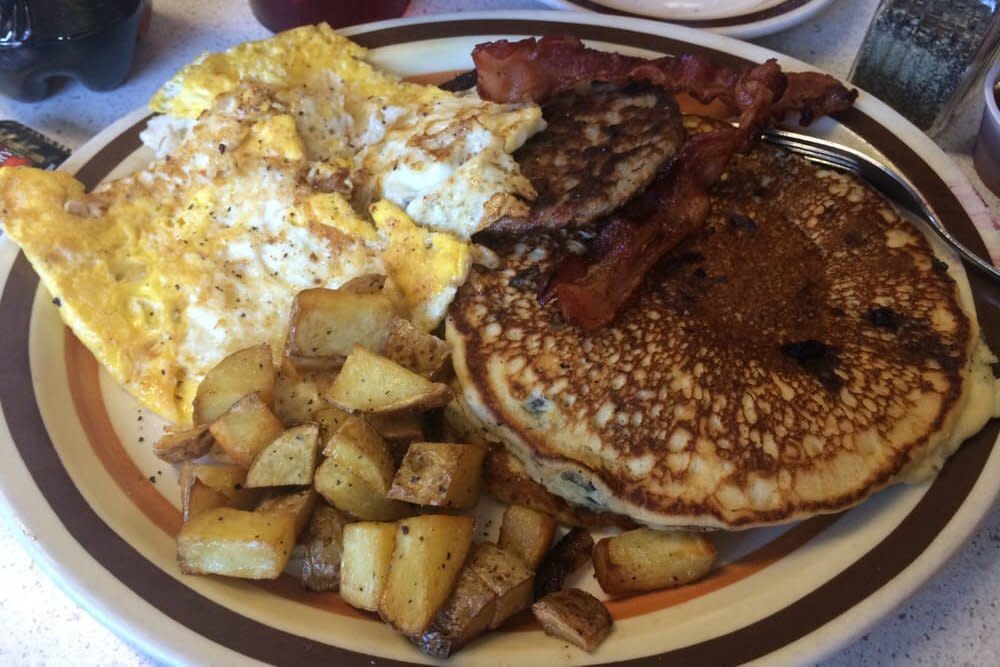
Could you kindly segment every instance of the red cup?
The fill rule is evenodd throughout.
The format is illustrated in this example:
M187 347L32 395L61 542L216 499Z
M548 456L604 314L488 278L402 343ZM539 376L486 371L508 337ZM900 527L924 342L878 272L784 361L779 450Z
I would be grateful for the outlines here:
M398 17L402 15L409 4L409 0L366 0L361 2L342 0L250 0L251 10L259 22L272 31L277 32L300 26L325 22L335 28Z

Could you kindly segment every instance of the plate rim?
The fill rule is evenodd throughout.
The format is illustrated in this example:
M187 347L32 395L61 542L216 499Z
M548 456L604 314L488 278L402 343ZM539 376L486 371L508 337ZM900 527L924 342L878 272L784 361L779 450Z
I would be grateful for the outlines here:
M670 19L612 8L591 0L539 0L544 4L555 9L587 13L593 13L649 20L700 29L731 37L746 39L759 37L779 32L806 21L822 11L836 0L789 0L783 4L794 4L785 11L775 12L780 6L748 13L708 19Z
M186 636L180 644L165 642L161 633L149 633L142 619L132 617L120 609L116 595L63 566L57 554L45 545L67 539L87 558L91 558L69 534L44 500L11 498L13 491L41 494L29 474L10 483L10 470L0 470L0 505L13 534L53 580L79 604L129 643L157 659L179 663L191 661L192 651L180 651L179 646L205 644L230 653L245 661L253 660L218 644L176 622L119 582L118 586L147 606L158 618L158 629L162 620L175 625ZM795 658L817 659L829 654L865 630L903 601L947 562L951 554L963 545L991 505L999 489L988 489L984 481L1000 468L1000 453L995 445L978 478L954 515L924 552L876 592L856 605L851 612L868 605L860 614L844 613L817 630L761 658L769 660L787 650L796 653L803 642L812 643L811 650ZM562 16L557 20L550 11L524 12L478 12L393 20L353 27L342 32L349 35L414 24L506 19L535 20L544 23L563 22L598 25L612 20L611 27L630 29L641 28L663 36L704 43L709 47L732 52L732 40L655 21L580 14L573 17ZM67 170L79 168L124 130L149 113L146 109L139 109L122 117L76 150L64 166ZM967 181L948 156L932 145L920 147L935 153L934 171L943 177L949 172L961 182ZM28 528L27 516L36 512L47 513L46 522L55 521L61 534L41 534L39 530ZM740 44L740 50L768 58L775 53L752 45ZM891 120L895 113L872 98L865 101ZM5 418L0 433L6 442L10 440ZM781 57L782 62L809 67L797 60ZM864 616L860 621L841 627L853 616ZM93 561L104 575L117 580L97 562ZM18 458L16 466L23 469L24 463ZM820 634L829 635L817 645ZM193 652L204 659L206 652Z

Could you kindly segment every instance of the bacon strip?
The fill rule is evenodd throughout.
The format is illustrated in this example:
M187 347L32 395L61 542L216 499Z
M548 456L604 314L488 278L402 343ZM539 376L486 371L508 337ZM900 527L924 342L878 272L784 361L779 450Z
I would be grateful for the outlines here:
M609 324L642 283L643 278L659 260L690 235L700 230L708 211L708 188L719 179L733 153L748 150L771 117L782 117L789 111L798 110L803 125L824 114L849 108L857 95L829 76L815 73L785 75L773 60L757 66L722 66L702 56L692 55L648 60L588 49L576 37L562 36L509 42L505 40L478 45L473 52L480 97L499 102L542 101L581 82L602 81L620 85L639 79L673 92L686 92L705 104L717 98L739 111L739 127L727 128L689 138L665 172L658 177L643 194L603 228L597 244L596 258L587 266L578 256L568 257L554 272L540 296L545 301L557 295L564 318L588 330Z
M671 92L686 92L705 104L717 98L734 108L739 106L733 95L739 81L752 67L746 64L724 66L703 55L681 55L650 60L587 48L577 37L563 35L527 39L516 42L501 40L477 45L471 54L476 65L478 91L481 98L497 102L510 103L532 101L541 104L554 95L569 89L581 82L601 81L620 85L634 81L646 81ZM831 76L813 72L786 74L787 82L786 93L773 105L772 116L780 118L790 111L801 111L800 122L804 125L821 116L850 108L858 93L850 91Z

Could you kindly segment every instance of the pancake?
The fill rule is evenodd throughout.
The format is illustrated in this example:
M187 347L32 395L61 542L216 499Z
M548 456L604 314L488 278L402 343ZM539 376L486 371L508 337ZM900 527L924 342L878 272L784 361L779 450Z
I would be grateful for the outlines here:
M450 441L478 444L488 449L483 465L482 476L485 491L496 500L507 505L521 505L548 514L564 525L597 529L612 527L627 529L635 526L634 522L625 517L608 513L597 512L569 503L564 499L551 493L529 476L521 462L501 443L490 439L490 434L484 431L478 419L474 416L461 396L461 389L453 381L452 386L456 396L444 411L444 418Z
M711 211L703 234L684 243L648 278L637 298L606 328L588 333L562 320L557 303L539 304L536 297L540 282L564 253L581 248L574 231L537 233L495 248L503 263L499 270L475 272L452 305L446 329L464 399L493 439L502 441L537 482L569 501L596 511L620 513L646 525L709 528L747 528L844 510L894 481L918 481L934 474L964 438L978 430L996 411L996 384L989 365L994 359L981 341L963 272L937 258L926 237L877 193L852 176L822 170L778 148L761 144L748 155L735 157L711 196ZM689 131L707 130L706 124L688 120Z
M659 89L640 84L618 87L607 84L590 84L558 95L542 106L542 114L548 124L547 129L528 140L515 154L516 160L538 195L527 217L507 217L490 226L490 232L523 232L528 229L557 229L568 226L582 226L612 212L647 187L660 167L673 156L683 140L681 117L673 97Z

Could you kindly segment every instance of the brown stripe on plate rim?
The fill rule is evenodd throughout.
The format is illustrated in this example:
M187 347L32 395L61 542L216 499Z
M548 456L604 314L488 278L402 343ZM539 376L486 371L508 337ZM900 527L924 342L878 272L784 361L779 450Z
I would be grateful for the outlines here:
M563 0L571 4L595 12L612 15L661 21L688 27L704 29L745 25L759 22L771 19L793 11L816 0L787 0L777 5L760 10L737 15L710 19L679 19L665 18L626 11L610 7L588 0Z
M115 564L118 579L181 624L196 623L196 631L213 641L261 660L282 664L335 655L351 664L372 664L373 658L277 630L222 607L181 585L148 561L109 528L86 503L64 469L45 430L33 395L27 351L31 308L38 280L23 255L18 255L0 299L0 315L8 322L6 342L0 357L0 398L16 447L40 490L69 533L99 562ZM835 578L784 609L733 633L662 654L633 660L631 664L655 664L679 660L687 664L725 664L747 661L767 654L802 637L840 615L882 587L915 560L953 516L977 480L991 450L1000 425L995 420L960 449L915 508L886 539ZM700 51L730 62L740 58L675 40L627 30L569 23L481 19L443 24L412 24L353 36L370 47L392 35L394 43L477 34L576 32L582 37L655 49L663 52ZM952 231L971 238L974 250L984 246L963 208L937 174L906 145L861 111L846 116L845 124L858 132L882 128L887 146L872 142L882 153L906 159L895 163L913 180L929 184L923 193L938 211L958 205L956 218L946 218ZM997 287L971 276L978 300L1000 301ZM1000 329L996 317L982 317L986 336L995 348ZM93 174L109 172L117 163L95 165ZM110 155L109 145L89 162ZM397 661L379 660L380 664L405 664Z

